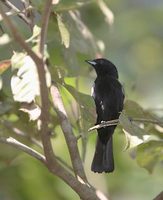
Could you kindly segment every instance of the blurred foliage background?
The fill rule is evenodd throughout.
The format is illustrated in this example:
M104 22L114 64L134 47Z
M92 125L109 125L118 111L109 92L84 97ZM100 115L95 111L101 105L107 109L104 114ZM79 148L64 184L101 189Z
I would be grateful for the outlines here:
M126 95L126 99L132 100L150 112L154 112L161 120L163 115L163 94L162 90L163 80L163 58L162 54L163 50L163 2L159 0L154 1L150 0L126 0L122 1L118 0L102 1L89 0L89 1L60 0L58 4L53 6L53 13L50 19L47 42L47 51L49 55L50 70L52 79L60 83L60 89L70 119L75 133L82 134L85 139L79 141L79 145L84 147L85 152L81 151L82 156L86 155L84 164L88 178L92 184L110 196L114 200L141 200L139 199L147 200L152 199L160 193L163 189L163 170L161 162L152 168L151 173L137 165L136 152L131 150L124 151L125 145L125 136L119 127L114 135L115 172L111 174L95 174L90 171L91 160L93 156L96 136L95 132L88 135L87 129L95 123L94 104L90 94L91 86L95 78L95 73L83 60L104 56L113 62L118 68L120 79L124 87ZM30 157L4 144L0 144L0 200L33 200L37 199L42 200L48 199L59 200L78 199L78 197L69 187L57 178L53 177L41 164ZM35 122L29 122L28 116L19 110L19 105L13 101L10 87L11 69L9 68L1 75L0 82L0 112L1 116L0 133L1 136L11 135L11 126L19 128L27 133L26 137L19 136L14 134L12 136L35 148L39 148L31 142L31 138L40 139L36 132L37 128ZM11 58L14 51L23 51L8 34L5 39L4 34L9 33L8 29L0 18L0 60L7 60ZM51 109L51 126L54 132L53 139L55 150L60 157L69 162L66 145L60 129L58 120L56 115ZM11 15L14 23L26 39L32 36L31 30L20 18L15 15ZM40 14L44 5L44 1L38 0L31 0L31 5L33 6L35 14L35 22L39 27L40 23ZM13 3L21 9L21 1L14 0ZM4 126L4 120L11 123ZM159 157L160 161L163 161L163 157ZM61 28L58 27L60 23Z

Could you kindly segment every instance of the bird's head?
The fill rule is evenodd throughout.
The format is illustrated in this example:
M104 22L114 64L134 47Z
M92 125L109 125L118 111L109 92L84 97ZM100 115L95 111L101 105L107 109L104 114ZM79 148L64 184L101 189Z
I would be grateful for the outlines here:
M118 79L118 72L114 64L109 61L109 60L103 58L99 58L101 59L87 60L85 61L90 64L95 70L98 76L103 76L108 75L114 77Z

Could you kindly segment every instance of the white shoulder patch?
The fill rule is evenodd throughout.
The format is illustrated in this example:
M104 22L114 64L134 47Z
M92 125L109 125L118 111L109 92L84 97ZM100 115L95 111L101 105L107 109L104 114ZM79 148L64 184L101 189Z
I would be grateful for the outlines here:
M102 111L104 111L104 106L102 100L100 103Z
M94 99L95 98L94 87L94 83L91 89L91 95Z
M95 97L95 91L94 93L95 82L92 86L91 91L91 95L94 99Z

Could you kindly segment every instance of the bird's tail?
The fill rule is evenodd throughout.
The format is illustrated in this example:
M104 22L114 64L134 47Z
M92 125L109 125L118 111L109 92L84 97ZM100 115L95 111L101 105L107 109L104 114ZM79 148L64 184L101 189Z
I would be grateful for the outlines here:
M113 146L112 135L106 144L103 144L100 140L98 136L97 141L96 148L95 152L91 167L91 170L94 172L100 173L105 172L110 173L108 172L113 172L114 168L114 164L113 151Z

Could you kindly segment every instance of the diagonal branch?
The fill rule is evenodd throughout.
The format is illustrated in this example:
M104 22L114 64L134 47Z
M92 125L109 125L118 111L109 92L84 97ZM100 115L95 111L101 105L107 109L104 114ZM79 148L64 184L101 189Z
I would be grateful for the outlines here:
M4 143L12 146L28 154L33 157L34 157L38 160L45 164L46 164L46 160L44 155L41 154L35 150L29 147L15 139L11 137L0 137L0 143Z
M25 16L25 14L20 11L22 10L20 10L13 4L8 0L3 0L2 2L9 8L13 10L26 24L31 25L31 20Z
M59 177L71 187L81 198L82 199L99 200L103 200L103 199L107 200L107 199L102 193L98 194L101 191L94 191L96 190L92 187L84 183L79 182L76 178L63 167L61 165L57 163L57 164L53 169L52 167L51 172ZM0 143L2 143L7 144L16 148L24 152L40 161L44 164L47 165L46 160L44 156L38 152L15 139L11 137L0 137ZM102 197L100 196L103 195Z
M0 13L2 16L6 24L10 30L14 38L25 51L29 54L36 64L37 65L41 64L40 63L40 59L38 55L34 53L32 49L26 44L23 38L17 29L11 21L9 17L6 14L2 8L2 2L0 2Z
M42 150L43 148L42 143L41 143L37 140L35 138L31 137L30 136L29 134L23 131L18 128L14 127L13 124L8 121L5 120L1 121L0 119L0 123L6 128L15 134L19 136L27 138L29 140L38 147ZM60 163L66 168L70 170L72 173L73 171L73 169L63 160L59 157L57 156L55 156L56 160Z
M5 13L2 8L2 4L0 1L0 12L3 18L11 32L14 38L18 43L31 57L35 63L37 68L39 79L40 86L41 106L41 116L40 118L42 123L40 133L41 131L41 136L44 149L45 156L47 160L47 163L49 163L48 168L52 167L56 161L55 156L53 151L52 146L50 139L49 128L48 130L49 114L49 108L48 89L46 84L45 71L45 64L42 56L39 53L39 57L35 52L34 53L31 49L25 42L19 32L10 19ZM41 40L45 42L44 38L43 40L42 38Z
M7 15L5 13L2 8L2 4L0 1L0 13L18 44L24 49L33 60L35 62L38 72L40 86L41 106L41 114L40 118L42 123L40 132L44 150L45 156L42 157L39 153L32 150L28 147L25 146L12 138L7 139L1 138L1 142L5 143L10 144L20 149L36 158L44 163L52 173L61 178L65 182L79 195L81 199L95 200L104 199L108 199L103 195L99 194L99 191L97 191L87 183L87 179L85 174L77 145L77 141L74 135L73 136L72 128L69 122L58 88L52 86L51 90L51 94L53 98L53 103L57 113L60 118L62 130L63 130L65 137L69 150L73 166L73 168L78 179L75 177L58 162L57 162L52 146L50 139L50 135L48 126L49 118L49 100L48 95L49 97L48 89L46 84L45 71L45 65L43 56L43 48L45 43L45 39L47 30L45 30L40 39L43 42L40 42L40 50L39 54L34 53L28 45L27 45L22 37ZM50 15L50 7L53 0L47 0L45 6L45 15ZM43 20L47 20L46 24L48 24L49 17L44 17ZM43 29L45 27L40 27ZM43 21L42 24L45 24ZM47 29L47 25L45 28Z
M14 127L14 125L10 122L6 120L0 120L0 123L6 128L15 134L19 136L24 137L40 148L42 149L43 148L41 143L38 141L33 137L32 137L27 133L23 131L16 127Z
M52 100L54 107L54 108L58 115L60 120L61 126L62 129L65 137L66 142L68 146L69 151L73 168L75 172L76 176L78 176L84 180L85 181L87 181L87 179L84 171L82 162L80 156L79 151L77 145L77 140L73 133L72 128L68 120L68 117L65 109L63 103L60 93L56 85L54 84L52 84L50 92L51 92Z

